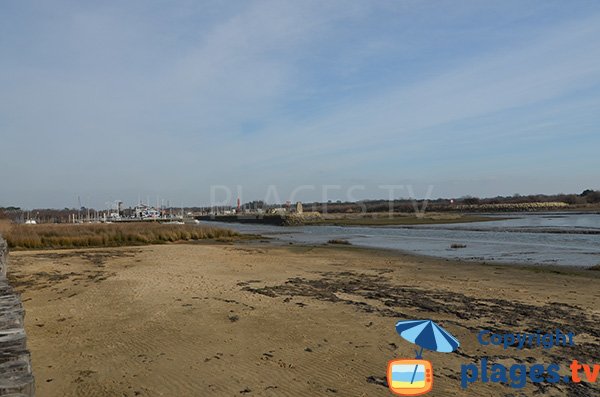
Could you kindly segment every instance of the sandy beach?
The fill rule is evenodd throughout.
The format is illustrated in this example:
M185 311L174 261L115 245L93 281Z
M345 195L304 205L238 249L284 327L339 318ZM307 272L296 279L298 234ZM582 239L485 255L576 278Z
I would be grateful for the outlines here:
M524 389L514 389L505 384L474 382L465 392L460 385L461 364L476 363L486 355L501 363L559 363L563 374L573 358L589 363L600 363L600 271L573 271L466 263L349 247L278 246L263 242L172 244L135 247L39 251L15 251L10 254L9 276L13 286L21 292L26 311L26 326L39 396L391 396L384 379L388 359L414 357L414 346L398 336L393 327L398 320L429 318L441 324L462 342L458 351L447 354L426 351L424 355L434 366L434 387L431 396L591 396L600 391L597 384L528 384ZM477 344L476 333L483 328L498 332L553 331L558 328L576 333L575 346L518 350Z

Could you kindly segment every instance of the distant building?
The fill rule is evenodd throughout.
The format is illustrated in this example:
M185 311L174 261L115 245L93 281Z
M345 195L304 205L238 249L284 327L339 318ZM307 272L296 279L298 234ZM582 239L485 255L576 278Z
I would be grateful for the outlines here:
M287 212L286 208L272 208L269 212L272 214L281 215L285 215Z
M136 218L145 219L155 219L160 217L160 211L156 209L145 204L139 204L139 205L135 207L135 216Z

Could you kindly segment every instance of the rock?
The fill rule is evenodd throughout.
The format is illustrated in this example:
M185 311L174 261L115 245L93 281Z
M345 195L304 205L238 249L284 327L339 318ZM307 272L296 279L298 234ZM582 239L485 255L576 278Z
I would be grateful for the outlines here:
M6 242L0 236L0 396L7 395L13 395L34 397L35 393L35 384L32 371L30 354L26 347L26 336L24 328L24 318L25 314L19 294L13 290L6 279L8 250Z

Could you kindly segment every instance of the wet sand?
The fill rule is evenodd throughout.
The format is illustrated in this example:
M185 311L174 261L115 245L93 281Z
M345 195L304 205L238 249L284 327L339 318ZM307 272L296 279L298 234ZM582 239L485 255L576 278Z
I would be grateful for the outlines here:
M424 358L432 362L435 376L432 396L589 396L599 393L599 384L529 384L523 389L513 389L506 385L474 383L465 391L460 388L460 367L488 356L501 363L559 363L565 368L573 357L588 363L600 363L600 272L584 271L565 273L556 270L465 263L348 247L273 246L266 243L249 242L230 244L180 244L102 249L12 252L10 257L9 278L22 295L26 311L26 326L39 396L391 396L385 383L386 363L393 358L414 358L414 347L397 336L393 324L402 319L434 319L461 340L461 349L451 354L424 352ZM577 333L575 346L550 349L504 350L498 347L483 347L477 343L476 332L481 329L503 332L553 331L557 328Z

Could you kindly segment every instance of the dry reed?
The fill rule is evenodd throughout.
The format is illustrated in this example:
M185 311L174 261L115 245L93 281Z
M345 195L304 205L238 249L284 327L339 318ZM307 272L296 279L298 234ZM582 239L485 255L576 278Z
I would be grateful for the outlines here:
M182 225L151 223L121 223L117 224L63 224L13 225L9 228L5 228L2 234L11 249L69 248L118 246L151 244L158 244L170 242L187 241L232 237L239 234L231 230L201 225Z

